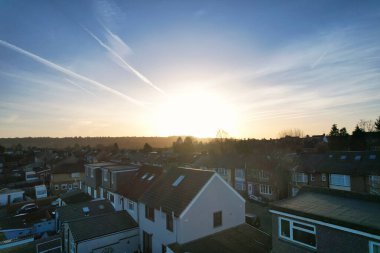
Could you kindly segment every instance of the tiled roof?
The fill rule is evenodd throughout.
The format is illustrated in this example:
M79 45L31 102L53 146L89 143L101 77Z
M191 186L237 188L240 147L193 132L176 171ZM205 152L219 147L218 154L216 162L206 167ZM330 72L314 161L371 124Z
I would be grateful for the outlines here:
M271 237L266 234L247 224L243 224L236 227L228 229L194 241L184 244L172 244L168 246L174 253L201 253L205 252L212 253L244 253L248 252L261 253L265 253L270 252L271 244Z
M75 242L77 242L94 238L107 235L113 233L138 227L138 225L129 214L125 211L120 211L93 217L82 219L75 221L69 222L69 228L73 236Z
M62 161L55 165L51 171L52 174L61 174L77 172L84 172L84 165L83 161L75 158L69 158L71 159L66 159Z
M85 202L59 207L57 209L58 214L58 218L63 222L65 222L86 217L86 215L83 211L83 207L88 207L90 211L88 215L91 216L95 216L107 213L114 212L114 208L108 200L95 200L93 201Z
M344 151L340 152L331 152L318 154L316 153L305 153L300 155L299 160L299 166L297 170L301 172L306 172L313 173L317 172L322 173L335 173L339 174L360 175L380 175L380 152L367 151L365 152L353 152Z
M272 209L325 222L380 235L380 197L371 195L327 189L307 187L303 187L296 197L279 201L272 204Z
M144 165L136 172L132 175L119 175L123 177L123 184L118 185L118 189L117 192L122 195L136 202L143 194L161 175L163 170L162 167L150 166Z
M162 175L143 195L139 200L150 207L158 209L162 208L163 211L168 212L173 212L178 217L202 188L210 179L215 173L215 171L178 168L170 170ZM177 186L173 186L173 184L180 176L184 176L183 180Z

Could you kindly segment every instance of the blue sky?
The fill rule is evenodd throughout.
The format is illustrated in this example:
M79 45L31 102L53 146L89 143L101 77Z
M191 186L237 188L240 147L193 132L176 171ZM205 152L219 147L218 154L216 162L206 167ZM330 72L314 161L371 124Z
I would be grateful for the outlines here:
M227 131L232 137L275 138L281 130L298 127L306 134L326 134L333 123L352 131L359 119L374 120L380 116L380 3L376 1L109 1L102 0L86 1L22 1L0 0L0 137L45 136L153 136L184 135L214 136L219 128Z

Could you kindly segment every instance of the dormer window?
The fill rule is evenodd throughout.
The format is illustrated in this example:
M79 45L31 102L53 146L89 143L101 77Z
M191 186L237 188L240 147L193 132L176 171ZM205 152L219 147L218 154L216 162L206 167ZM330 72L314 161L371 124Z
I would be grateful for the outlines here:
M180 175L173 183L172 186L176 187L177 186L181 183L185 176L184 175Z

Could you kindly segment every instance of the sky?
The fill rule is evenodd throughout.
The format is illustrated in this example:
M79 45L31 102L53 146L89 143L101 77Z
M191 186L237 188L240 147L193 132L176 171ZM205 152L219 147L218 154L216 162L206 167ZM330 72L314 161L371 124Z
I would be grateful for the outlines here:
M189 135L201 137L215 137L219 129L236 138L276 138L282 130L297 128L310 135L328 133L333 123L351 132L360 119L375 120L380 116L380 1L221 1L131 1L127 0L59 1L0 0L0 137L73 136L160 136Z

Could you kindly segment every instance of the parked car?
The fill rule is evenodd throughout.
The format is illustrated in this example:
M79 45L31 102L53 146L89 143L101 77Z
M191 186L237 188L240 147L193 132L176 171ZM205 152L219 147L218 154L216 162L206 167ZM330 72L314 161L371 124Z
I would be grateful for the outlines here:
M30 213L35 211L38 210L38 206L34 203L32 203L24 205L16 211L16 214Z
M247 223L257 228L261 227L260 226L260 220L258 216L254 214L246 214L246 223Z

